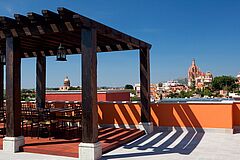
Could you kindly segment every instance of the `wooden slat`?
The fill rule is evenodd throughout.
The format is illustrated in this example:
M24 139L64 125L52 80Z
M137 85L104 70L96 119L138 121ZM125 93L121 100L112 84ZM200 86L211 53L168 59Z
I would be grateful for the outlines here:
M5 35L3 31L0 31L0 35L1 39L5 39L6 36Z
M33 56L36 57L37 57L37 53L36 52L32 52Z
M29 57L29 54L26 52L24 52L24 57L27 58Z
M40 25L38 25L37 28L40 34L43 34L41 35L45 34L45 32L42 26Z
M53 56L55 55L53 51L51 50L49 50L50 55Z
M77 53L81 53L81 52L80 48L76 48Z
M98 45L96 50L98 51L96 52L101 52L101 49Z
M117 47L119 51L123 50L121 45L119 44L117 44L116 47Z
M112 50L110 46L108 45L106 45L106 47L107 51L111 52Z
M74 29L71 23L72 22L65 22L66 28L67 26L68 31L74 31Z
M33 12L29 12L27 15L28 18L33 26L35 26L36 26L40 34L52 33L52 29L50 27L48 23L46 23L45 18L41 15L37 14ZM33 28L35 27L31 27ZM37 34L36 32L35 34Z
M44 56L45 56L45 52L44 51L40 51L41 55Z
M32 35L28 27L23 27L23 29L25 33L27 36L31 36Z
M54 33L59 32L59 30L56 24L50 24L51 27Z
M72 53L71 49L66 49L66 50L68 54L72 54Z

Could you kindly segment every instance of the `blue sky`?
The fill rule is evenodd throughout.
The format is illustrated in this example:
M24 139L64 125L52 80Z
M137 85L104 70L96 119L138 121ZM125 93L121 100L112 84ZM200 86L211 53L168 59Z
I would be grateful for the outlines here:
M152 44L151 55L151 82L153 83L187 76L187 71L192 59L194 57L202 71L211 71L215 76L222 75L231 75L235 76L240 70L240 66L239 62L240 56L240 0L130 0L123 0L119 1L107 0L27 0L10 0L6 1L0 0L0 15L8 16L12 17L14 13L18 13L25 14L31 11L38 13L43 9L48 9L54 11L59 7L65 7L72 10L138 38L148 42ZM124 52L102 53L98 54L98 86L122 86L139 82L139 56L138 51L133 51L129 52ZM47 58L47 87L57 87L62 85L64 77L68 75L71 80L72 85L77 85L81 84L81 58L80 55L68 56L68 62L56 62L54 57ZM35 58L22 60L22 88L35 88Z

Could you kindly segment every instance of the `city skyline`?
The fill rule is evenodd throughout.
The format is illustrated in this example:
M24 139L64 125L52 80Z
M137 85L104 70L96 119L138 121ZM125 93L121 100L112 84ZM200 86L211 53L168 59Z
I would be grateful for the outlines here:
M42 9L49 9L55 11L57 6L62 6L71 9L89 17L125 32L126 33L145 40L153 45L151 52L151 83L159 83L157 82L187 77L187 70L191 62L192 58L195 58L202 71L206 71L210 70L214 76L225 75L229 75L236 76L240 71L237 64L240 57L239 53L240 49L239 43L240 39L240 22L237 20L240 14L240 2L235 0L226 1L220 0L206 1L181 1L177 0L171 1L153 1L150 3L147 1L123 1L119 2L105 1L106 2L95 1L96 6L90 5L94 2L78 2L72 1L72 3L54 0L47 3L38 0L34 1L25 0L21 1L11 0L10 1L0 2L0 14L13 17L13 13L25 14L30 11L40 13ZM98 86L123 86L126 84L134 84L139 82L139 56L138 51L133 51L129 52L115 52L114 54L98 53ZM68 62L55 62L56 57L47 58L47 87L60 87L65 76L69 76L73 86L81 85L81 66L79 54L72 56L67 56ZM22 88L35 88L35 59L31 58L22 60ZM132 10L130 15L128 10ZM135 12L141 10L144 12Z

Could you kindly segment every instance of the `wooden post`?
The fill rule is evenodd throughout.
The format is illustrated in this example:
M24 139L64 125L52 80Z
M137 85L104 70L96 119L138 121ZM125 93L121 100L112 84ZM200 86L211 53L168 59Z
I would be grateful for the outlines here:
M45 108L45 98L46 82L46 57L39 55L37 56L36 65L36 107L39 108Z
M82 104L83 108L82 113L83 117L82 118L82 142L85 143L96 143L98 140L98 121L97 100L97 66L96 45L96 30L91 28L82 28L81 35L81 39L82 61Z
M7 37L6 40L6 136L9 137L16 137L21 136L21 60L20 53L18 49L18 40L14 38L10 37Z
M150 63L149 48L140 48L140 87L141 105L141 122L150 122Z
M0 110L3 109L4 103L4 64L0 62Z

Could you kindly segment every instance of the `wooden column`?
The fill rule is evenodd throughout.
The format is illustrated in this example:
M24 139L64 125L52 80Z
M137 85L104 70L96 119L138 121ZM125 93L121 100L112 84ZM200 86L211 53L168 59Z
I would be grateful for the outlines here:
M150 122L150 63L149 48L140 48L140 87L141 105L141 122Z
M4 102L3 104L4 98L4 64L0 62L0 109L3 109L3 106Z
M82 142L85 143L96 143L98 140L98 121L97 100L97 66L96 45L96 30L91 28L82 28L81 35L81 39L82 61L82 104L83 108L82 113L83 117L82 118Z
M37 56L36 65L36 107L39 108L45 108L45 98L46 82L46 57L39 55Z
M20 53L18 49L18 40L14 38L10 37L9 37L7 38L6 39L6 136L9 137L17 137L21 135L21 84L21 60Z

